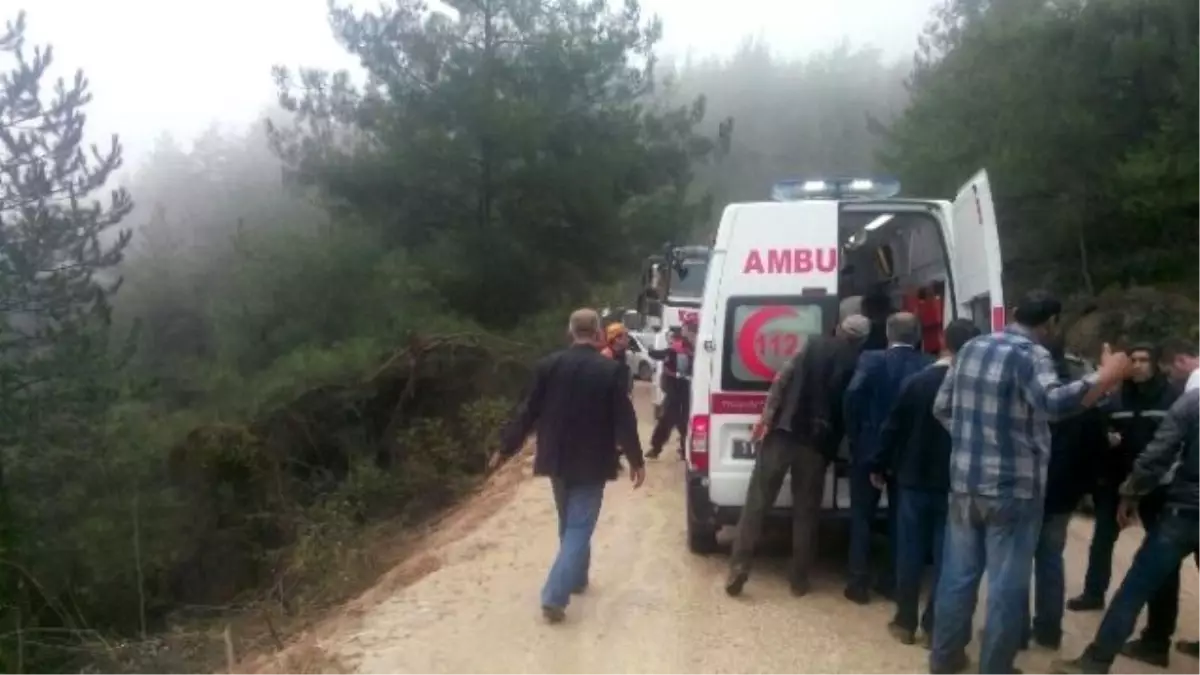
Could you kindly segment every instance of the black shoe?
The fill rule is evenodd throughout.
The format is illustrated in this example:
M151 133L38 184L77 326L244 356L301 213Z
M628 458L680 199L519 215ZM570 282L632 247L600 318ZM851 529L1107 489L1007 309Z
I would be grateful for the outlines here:
M1096 611L1103 610L1105 606L1105 600L1101 597L1097 597L1085 594L1082 594L1074 598L1069 599L1066 604L1066 608L1071 611L1077 612Z
M561 623L565 618L565 609L561 607L556 607L544 605L542 608L542 614L547 623L554 624Z
M810 582L806 579L791 579L789 583L791 593L795 598L803 597L808 594L811 589Z
M656 459L660 456L662 452L661 448L657 449L652 449L645 454L645 459Z
M871 599L870 592L866 587L858 584L849 584L844 591L844 596L849 600L860 605L865 605L869 603Z
M725 592L732 597L736 597L741 594L750 574L744 570L736 570L730 572L725 584Z
M1187 656L1194 658L1200 658L1200 642L1196 641L1184 641L1183 640L1176 642L1175 647L1176 651Z
M913 645L916 641L915 631L905 628L893 620L888 625L889 634L899 642L905 645Z
M1169 664L1169 649L1165 646L1155 645L1147 642L1143 639L1128 641L1121 649L1121 654L1137 661L1162 668L1167 668Z

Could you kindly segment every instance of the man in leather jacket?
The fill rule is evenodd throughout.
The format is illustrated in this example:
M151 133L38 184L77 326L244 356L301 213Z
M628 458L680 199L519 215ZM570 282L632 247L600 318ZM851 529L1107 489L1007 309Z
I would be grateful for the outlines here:
M1158 429L1153 440L1138 457L1130 475L1120 487L1121 501L1118 517L1123 525L1133 521L1138 511L1137 500L1159 489L1168 475L1171 481L1165 486L1162 509L1158 521L1151 525L1092 642L1078 659L1055 663L1055 671L1063 673L1107 673L1117 655L1134 629L1141 609L1170 577L1178 578L1179 565L1186 556L1196 555L1200 535L1200 389L1187 392L1174 403Z
M835 336L815 336L780 370L771 386L762 416L754 431L754 440L763 440L749 482L746 499L738 524L725 589L730 596L740 595L749 577L753 555L767 510L774 504L786 476L790 471L793 500L793 555L790 578L793 595L802 596L809 590L809 572L815 556L817 528L827 465L835 456L843 435L842 398L852 376L861 346L870 329L869 321L861 315L852 315L843 320Z

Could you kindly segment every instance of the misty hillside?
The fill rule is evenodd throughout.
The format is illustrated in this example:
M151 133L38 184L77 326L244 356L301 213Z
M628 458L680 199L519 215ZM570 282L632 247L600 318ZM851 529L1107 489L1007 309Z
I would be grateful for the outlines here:
M420 523L475 484L534 359L560 343L565 316L574 306L630 304L641 261L667 241L707 240L725 203L766 198L772 181L791 176L862 173L896 175L908 196L948 198L973 171L986 166L995 186L1009 295L1036 286L1054 289L1078 308L1097 302L1112 320L1096 328L1110 341L1196 335L1198 6L1173 0L1004 1L951 0L931 16L917 54L897 60L851 41L831 50L784 58L754 39L726 58L654 59L661 28L631 0L615 10L584 0L449 2L459 14L423 13L417 0L392 0L363 13L332 4L330 29L366 77L284 63L273 72L277 106L248 128L215 125L197 138L162 137L138 164L123 166L119 141L93 152L81 144L90 102L86 79L67 80L60 94L46 74L48 56L22 37L27 23L44 21L33 2L0 33L0 437L0 666L5 672L98 669L156 672L211 667L222 647L209 628L236 615L260 631L299 623L306 609L341 600L382 571L365 551L375 527Z

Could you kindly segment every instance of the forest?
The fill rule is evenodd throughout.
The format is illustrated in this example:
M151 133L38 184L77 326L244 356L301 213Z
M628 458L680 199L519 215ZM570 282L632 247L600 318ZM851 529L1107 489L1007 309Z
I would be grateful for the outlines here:
M582 304L630 303L641 259L668 241L706 241L726 202L763 199L777 178L826 173L883 173L899 177L907 195L950 197L968 175L986 166L995 188L1008 294L1039 286L1057 291L1110 339L1197 338L1198 5L1170 0L946 0L930 17L915 54L897 62L855 43L789 60L752 38L728 59L657 60L662 24L632 0L453 0L450 13L430 12L419 0L390 0L367 12L331 3L329 23L341 45L363 63L366 80L289 63L273 71L278 103L249 128L215 127L194 140L163 137L140 166L123 166L119 135L95 149L82 143L91 95L83 72L56 89L46 73L54 52L23 37L36 15L13 15L0 33L0 468L0 669L9 672L99 670L165 672L208 668L221 642L215 631L236 616L276 643L303 610L337 602L382 571L366 545L379 531L421 523L476 484L533 359L560 344L566 312ZM1095 347L1094 336L1076 335L1079 350Z

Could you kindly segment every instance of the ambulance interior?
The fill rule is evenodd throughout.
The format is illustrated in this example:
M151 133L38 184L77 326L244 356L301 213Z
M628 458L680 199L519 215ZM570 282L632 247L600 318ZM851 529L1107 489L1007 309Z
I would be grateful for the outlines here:
M857 311L868 316L903 311L915 314L922 325L922 350L935 355L941 348L942 331L947 314L949 265L938 221L927 210L890 211L883 207L872 211L843 210L839 224L841 263L838 298L845 305L858 305Z

